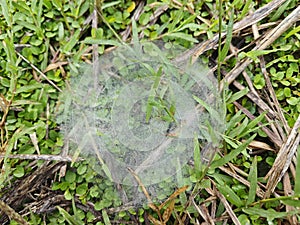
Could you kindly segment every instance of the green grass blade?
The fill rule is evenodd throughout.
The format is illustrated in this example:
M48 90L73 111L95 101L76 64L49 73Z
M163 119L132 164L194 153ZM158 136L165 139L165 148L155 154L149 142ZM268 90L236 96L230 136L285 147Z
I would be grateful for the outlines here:
M38 4L37 17L36 21L37 21L39 29L41 26L41 24L43 20L43 9L44 1L42 0L40 0Z
M287 199L283 200L280 200L286 205L287 205L295 207L300 207L300 201L297 199L298 200L294 199ZM291 198L293 197L292 195Z
M194 167L196 172L196 176L197 178L201 169L201 159L200 148L198 140L198 139L195 135L194 140Z
M220 55L221 57L222 39L222 21L223 11L222 0L220 0L218 1L219 5L219 8L218 13L219 11L218 22L219 23L218 26L218 56L217 67L217 71L218 85L220 88L221 76L221 69L222 61L219 59L221 59Z
M267 113L268 112L264 112L262 113L257 117L249 123L247 129L251 129L255 127L259 122L261 122L264 117Z
M247 0L243 8L241 13L238 17L238 19L240 19L244 18L247 13L248 13L251 8L251 5L253 1L251 0Z
M238 155L244 150L246 149L246 148L253 139L255 138L256 134L255 134L251 136L247 141L243 143L237 148L233 150L228 154L218 160L214 161L211 165L210 167L211 169L215 169L219 167L224 165L233 159Z
M174 15L171 17L173 17L172 20L173 21L168 27L168 31L169 33L174 32L175 29L176 31L176 26L177 28L179 22L180 22L184 15L184 12L182 8L181 10L175 11Z
M245 117L244 113L243 115L242 112L243 111L239 111L229 120L231 121L228 121L226 125L227 127L227 132L226 132L227 134L233 130L237 123L240 123Z
M225 142L231 146L231 147L236 148L238 147L238 144L235 143L237 142L233 141L235 140L230 137L225 135L223 135L223 138Z
M157 70L159 71L155 74L152 74L156 76L153 84L151 88L147 103L146 110L146 123L148 123L150 119L152 111L155 101L156 92L159 85L162 73L162 67L161 67ZM146 64L143 65L154 73L156 72L153 69L153 68Z
M80 29L77 29L73 35L67 43L62 49L62 52L66 53L70 53L71 51L78 42L80 34Z
M8 63L9 67L8 66L7 71L13 71L17 70L16 63L17 65L17 57L15 51L13 42L10 39L6 38L5 37L3 44L4 49L7 55L8 60L9 64Z
M176 39L177 38L178 38L188 41L195 43L198 43L198 40L192 36L192 35L180 32L174 32L176 33L172 33L166 34L166 36L171 37Z
M132 36L133 42L134 44L138 44L139 42L138 31L136 22L133 18L132 21Z
M233 9L234 11L233 7L230 14L229 25L228 23L227 33L224 46L222 50L221 51L221 55L219 55L221 63L222 62L223 62L228 53L232 38L233 23L234 19L234 13Z
M287 51L291 49L292 47L292 45L287 45L289 44L281 46L281 48L269 50L254 50L247 52L241 52L239 55L240 59L247 57L251 59L255 62L257 62L259 61L258 57L264 55L265 55L276 52L283 51Z
M192 15L182 22L182 23L178 26L179 27L174 30L179 31L186 29L187 28L199 28L200 25L193 23L193 22L197 16L195 13L194 15Z
M238 207L242 207L244 204L242 200L240 198L230 187L223 183L224 184L216 184L217 189L222 193L229 202Z
M244 212L250 215L257 216L257 215L264 218L268 218L266 219L271 222L273 220L277 218L283 218L292 213L284 212L280 212L273 210L275 209L271 209L265 210L261 208L251 207L249 208L247 208L243 209ZM270 223L268 224L272 224L274 223Z
M112 7L119 4L120 3L122 2L120 1L112 1L114 2L104 3L102 4L101 9L101 10L105 10L104 9Z
M111 223L107 213L105 210L102 210L102 215L104 222L105 225L111 225Z
M248 178L248 180L250 183L249 193L247 201L247 205L248 205L254 202L255 200L257 185L257 157L255 156L251 166Z
M296 175L294 189L294 195L300 195L300 148L298 145L297 154L297 160Z
M227 135L233 138L236 137L243 132L246 128L248 124L249 120L247 117L245 117L242 123L237 126L232 130L231 129L230 133Z
M1 10L6 22L10 28L12 25L11 18L9 14L10 11L8 7L7 2L6 0L1 0L0 5L1 3Z
M280 17L287 9L287 8L291 2L293 0L288 0L284 2L277 10L271 18L270 21L272 22L277 21Z
M68 213L67 211L62 208L58 206L57 207L58 209L60 214L61 214L70 225L83 225L83 223L82 223L77 219L73 216Z
M230 97L227 101L226 103L228 104L232 103L237 100L246 95L249 91L249 89L247 88L243 89L242 90L237 92L231 96Z
M249 123L245 129L237 136L237 140L238 139L247 135L252 132L254 132L262 127L266 126L267 125L269 124L263 124L259 126L256 125L259 124L264 117L267 112L263 112L263 113Z
M19 88L14 92L17 94L26 92L25 93L31 92L35 90L43 87L43 84L39 83L35 83L33 84L29 84L25 86L23 86Z
M285 39L289 38L291 36L299 33L300 31L300 26L298 26L296 27L287 34L286 35L284 38Z
M83 43L87 44L91 44L106 45L119 46L123 45L121 43L115 40L98 39L96 39L91 37L87 37L83 42Z
M209 112L211 119L212 119L219 122L219 124L222 124L223 122L222 118L219 112L209 105L210 104L206 102L198 97L194 95L193 98L202 106Z

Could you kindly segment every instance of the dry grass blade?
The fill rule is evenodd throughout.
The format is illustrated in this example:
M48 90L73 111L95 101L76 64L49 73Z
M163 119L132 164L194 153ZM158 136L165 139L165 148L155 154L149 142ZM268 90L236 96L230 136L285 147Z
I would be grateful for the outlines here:
M267 48L270 45L281 35L289 28L300 19L300 6L299 6L288 16L277 26L264 37L261 42L259 42L255 48L252 49L254 50L263 50ZM234 67L226 76L223 80L222 83L221 87L223 88L225 84L231 84L245 69L252 61L253 60L248 58L243 60Z
M50 179L54 179L54 177L57 172L64 163L63 162L53 163L46 162L39 167L40 168L35 169L33 173L14 183L14 185L6 192L1 193L1 200L13 208L24 208L24 203L29 204L33 199L36 200L36 198L32 198L32 196L38 197L42 190L43 185ZM0 209L0 224L6 224L8 219L3 213L8 214L4 211L2 212ZM22 215L29 212L32 208L27 208ZM30 165L34 168L34 164ZM1 208L2 210L2 205Z
M2 211L8 216L9 216L10 219L14 220L20 224L23 225L29 225L29 223L25 221L23 217L20 215L13 209L7 204L4 202L0 200L0 206Z
M273 132L268 128L264 126L261 129L265 132L272 141L278 148L282 145L282 141L280 137L281 136L279 136ZM248 110L241 105L237 102L234 102L234 104L238 109L242 110L244 114L252 120L255 119L255 116ZM253 99L253 95L252 97L250 92L246 95L249 97L250 95L251 99ZM261 105L260 103L263 102L259 97L260 100L259 103Z
M3 115L0 121L1 136L2 138L3 132L4 134L3 130L5 126L6 119L8 115L10 107L11 107L13 96L12 96L11 100L7 100L1 93L0 95L0 111L3 111ZM2 143L2 149L4 149L3 144L3 140Z
M263 57L261 55L260 59L260 63L262 72L266 81L266 84L269 92L273 100L273 103L276 109L278 115L284 128L286 133L287 133L291 130L290 129L286 120L284 116L281 108L279 104L279 102L277 98L273 87L269 76L266 69L265 65L265 61ZM283 133L282 136L284 135Z
M237 180L241 183L247 186L248 187L250 187L250 182L244 178L237 174L231 170L223 166L219 168L221 169L219 170L221 170L230 176ZM261 199L264 195L264 191L259 187L257 187L256 191L257 197L258 195ZM264 187L261 183L257 183L261 186Z
M50 84L60 92L62 92L62 90L54 83L40 70L27 59L21 54L20 53L16 51L16 54L21 58L27 63L36 71Z
M213 183L215 188L214 189L217 196L223 204L230 217L235 225L241 225L241 224L238 219L234 212L233 212L232 208L224 196L217 190L215 185L213 181Z
M284 140L286 139L281 137L285 137L285 136L284 132L280 132L282 131L281 124L279 126L275 126L279 124L277 123L273 123L274 119L271 119L268 117L265 118L271 123L271 129L272 129L274 134L271 135L276 136L277 136L276 139L278 139L279 143L277 146L280 147L283 139ZM251 99L252 101L257 99L260 101L257 103L263 102L260 97L253 84L251 79L246 71L243 71L242 73L251 91L251 95L247 96L250 98L252 96L256 96L256 98L252 99L254 98ZM277 117L282 121L281 112L282 111L278 112L278 108L276 106L277 111L273 110L273 111L277 113L276 116ZM267 73L264 63L263 65L262 63L265 61L261 61L261 64L262 73L265 74ZM276 102L277 98L276 99L275 91L273 96L271 93L271 95L274 100L272 101ZM269 101L269 105L277 104L270 101ZM270 89L268 83L267 85L270 91ZM258 104L257 104L258 106L260 105ZM269 112L269 111L270 110L266 111ZM274 97L275 95L275 99Z
M299 116L285 143L282 146L279 152L278 153L274 163L271 169L267 175L266 174L266 178L268 178L268 181L266 189L265 198L268 198L270 195L274 190L276 186L283 176L287 170L291 163L293 157L295 153L296 152L300 142L300 135L299 131L300 125L300 116Z
M26 160L24 159L32 160L36 160L53 161L68 162L72 162L73 160L73 158L69 156L51 155L41 154L43 155L32 155L26 154L10 155L0 154L0 159L5 157L15 159L21 159ZM85 159L79 158L77 158L76 161L82 161Z
M161 218L161 216L159 210L152 202L152 200L149 194L144 185L136 173L129 167L127 167L128 170L132 175L135 179L142 190L144 194L148 201L148 206L156 212L157 212L160 218Z
M300 6L299 6L291 13L277 26L270 32L267 34L265 38L261 41L257 47L258 50L261 50L266 48L278 38L295 23L300 20Z
M283 180L284 192L285 196L291 196L292 192L293 192L291 183L290 179L289 174L285 173ZM296 215L292 215L292 213L287 219L289 220L290 224L297 224L297 219ZM286 212L293 212L295 209L296 211L295 207L287 205L286 206Z
M273 119L274 118L276 118L276 114L261 98L257 95L256 95L250 91L245 95L259 107L264 111L266 111L268 116ZM240 90L246 89L245 88L242 84L237 81L233 81L233 85Z
M54 62L56 63L52 63L47 66L45 70L43 70L43 73L46 73L52 70L58 69L59 68L63 68L61 67L68 64L68 62Z
M258 22L266 17L273 11L286 1L284 0L275 0L257 10L252 14L246 17L242 20L238 22L233 25L233 33L237 32L241 30ZM211 49L215 49L219 38L218 34L212 38L197 45L193 48L189 50L188 50L177 59L179 61L185 60L189 58L191 56L193 56L193 61L195 61L200 55L206 51ZM222 37L223 37L227 34L226 33L222 33Z
M7 109L14 111L22 111L25 110L19 107L15 107L11 106L13 105L13 103L7 100L3 94L0 94L0 112L3 111L1 112L6 112Z
M275 152L275 149L274 149L269 145L266 143L259 141L255 141L255 140L251 142L248 147L250 148L257 149L266 150L270 151Z
M166 224L158 220L151 215L148 215L148 219L155 225L164 225Z
M161 210L168 202L173 200L174 199L182 193L189 187L187 186L183 186L185 187L182 187L178 189L169 197L168 198L166 201L159 206L159 210Z
M175 203L175 198L183 192L189 187L187 186L185 186L176 190L169 198L158 207L157 207L153 204L150 196L148 192L140 179L134 171L129 167L127 168L129 171L130 172L137 182L142 190L148 201L148 206L152 209L158 214L160 221L156 219L152 216L150 215L148 216L150 221L156 225L165 224L167 223L174 209ZM160 211L168 202L169 204L166 210L164 212L162 216L160 212Z
M166 210L164 212L162 216L163 222L166 223L169 221L170 216L171 216L174 209L175 204L175 200L173 198L170 203Z
M140 17L140 16L144 11L145 1L139 1L137 6L132 17L131 16L131 20L133 20L138 21ZM121 33L122 39L124 41L126 41L131 33L131 26L127 26L125 30Z
M93 73L94 83L94 87L95 91L97 89L98 79L99 64L97 63L99 58L98 51L99 47L98 44L93 44L92 47L93 48L92 52L93 58L93 62L97 62L95 63L93 63ZM95 30L97 30L98 26L98 19L96 7L95 8L93 11L92 22L92 28Z
M192 203L198 212L202 217L205 221L207 223L211 225L214 225L215 224L213 220L210 215L209 216L208 210L206 206L204 204L199 206L195 203L194 199L192 199Z
M36 132L32 132L34 133L29 134L31 140L37 153L40 155L40 152L38 144L38 140L36 134Z
M234 28L233 28L235 32L238 31L239 31L260 21L264 18L268 16L268 15L286 1L284 0L276 0L269 2L269 3L255 11L253 14L247 16L239 22L235 23Z

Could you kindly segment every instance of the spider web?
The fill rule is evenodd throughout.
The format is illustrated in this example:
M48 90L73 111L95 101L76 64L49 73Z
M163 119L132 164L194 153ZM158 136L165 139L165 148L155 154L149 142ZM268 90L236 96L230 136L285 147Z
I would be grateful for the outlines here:
M217 90L217 81L211 72L199 61L192 64L190 60L180 61L173 61L183 52L182 48L171 46L170 44L145 42L132 45L125 45L101 56L99 60L92 65L83 65L77 75L71 78L70 89L66 89L61 97L63 104L58 119L65 137L70 142L74 155L78 152L88 160L91 157L97 157L105 173L113 182L129 187L137 187L138 183L128 168L134 172L148 189L151 195L155 197L157 185L167 179L174 179L175 173L180 173L181 169L193 156L195 137L210 146L218 146L221 139L220 135L224 130L224 117L222 100ZM136 193L131 190L126 193L126 201L134 199L140 201ZM215 153L206 149L202 155L204 159Z

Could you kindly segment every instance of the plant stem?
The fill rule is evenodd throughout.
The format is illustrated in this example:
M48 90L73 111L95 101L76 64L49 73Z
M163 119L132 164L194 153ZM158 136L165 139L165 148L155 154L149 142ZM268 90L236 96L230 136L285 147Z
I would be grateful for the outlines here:
M218 83L218 87L220 91L221 79L221 65L222 63L220 59L221 52L222 36L222 12L223 14L222 9L222 0L219 0L219 29L218 33L219 32L218 49L218 62L217 71Z

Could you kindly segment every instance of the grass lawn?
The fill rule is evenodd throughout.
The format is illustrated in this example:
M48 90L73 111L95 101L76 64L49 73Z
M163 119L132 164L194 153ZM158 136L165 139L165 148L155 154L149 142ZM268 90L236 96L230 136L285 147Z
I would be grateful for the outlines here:
M298 0L236 0L232 1L190 0L132 1L76 0L68 2L56 0L25 1L0 0L0 224L98 224L152 224L156 225L213 224L257 225L262 224L300 224L300 162L299 158L300 126L300 8ZM132 169L146 149L156 149ZM110 152L114 159L126 163L113 165ZM150 171L142 168L148 163L154 165ZM108 147L108 152L98 151L104 146ZM144 126L134 126L137 119ZM184 164L178 170L178 164L181 160Z

